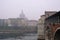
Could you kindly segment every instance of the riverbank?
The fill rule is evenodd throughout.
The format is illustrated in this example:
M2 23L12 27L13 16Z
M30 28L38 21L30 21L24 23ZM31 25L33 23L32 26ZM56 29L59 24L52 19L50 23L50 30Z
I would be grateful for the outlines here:
M21 38L13 38L1 39L2 40L37 40L37 34L28 34L32 36L27 36L27 35L23 37L21 35Z

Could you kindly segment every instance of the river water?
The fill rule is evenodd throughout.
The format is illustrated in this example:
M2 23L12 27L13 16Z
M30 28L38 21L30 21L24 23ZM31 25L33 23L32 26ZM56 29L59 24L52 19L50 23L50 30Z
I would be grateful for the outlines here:
M37 40L37 36L38 38L37 34L30 34L26 35L20 39L13 38L1 39L0 40Z

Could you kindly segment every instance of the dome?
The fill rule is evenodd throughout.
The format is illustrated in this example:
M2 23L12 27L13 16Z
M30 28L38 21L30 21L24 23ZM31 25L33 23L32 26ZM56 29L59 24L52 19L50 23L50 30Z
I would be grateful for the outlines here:
M20 16L21 19L27 19L24 13L23 14L23 10L22 9Z

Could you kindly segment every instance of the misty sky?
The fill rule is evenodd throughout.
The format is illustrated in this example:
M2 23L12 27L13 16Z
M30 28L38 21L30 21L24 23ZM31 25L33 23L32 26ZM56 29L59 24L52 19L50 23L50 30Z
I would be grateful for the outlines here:
M0 0L0 18L15 18L19 17L20 14L23 9L24 13L28 19L34 19L38 20L40 16L44 14L45 11L50 11L48 10L52 11L51 10L55 11L59 11L60 9L60 0Z

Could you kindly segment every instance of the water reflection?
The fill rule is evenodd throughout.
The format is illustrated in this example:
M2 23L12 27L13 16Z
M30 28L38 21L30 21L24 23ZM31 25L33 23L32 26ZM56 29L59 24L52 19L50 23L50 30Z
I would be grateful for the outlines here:
M37 34L26 34L26 35L20 38L21 39L17 38L13 38L1 39L2 40L37 40Z

